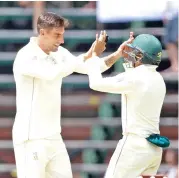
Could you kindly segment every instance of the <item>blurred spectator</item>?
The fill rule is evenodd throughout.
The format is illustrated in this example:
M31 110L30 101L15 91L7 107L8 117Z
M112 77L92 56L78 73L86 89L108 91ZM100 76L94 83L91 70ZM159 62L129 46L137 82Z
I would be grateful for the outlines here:
M178 155L177 151L170 149L168 149L165 156L165 160L168 165L169 169L167 172L167 174L168 178L178 178L177 173L178 175Z
M89 2L82 7L86 9L88 8L89 9L96 9L96 1L91 1Z
M70 8L74 5L73 3L75 2L69 1L19 1L18 3L21 7L25 8L29 7L33 7L34 11L33 12L33 19L32 21L33 25L32 23L34 34L38 33L37 32L36 27L36 23L38 18L41 13L43 13L44 10L45 12L45 8L59 8L63 9L66 8ZM84 6L84 8L95 8L96 6L96 2L94 1L90 1L92 2L86 2Z
M40 15L40 14L44 12L47 5L50 7L59 7L60 5L60 8L66 8L70 7L70 2L62 1L54 2L56 1L52 2L54 1L49 2L43 1L19 1L19 5L24 8L31 7L33 7L33 14L32 27L35 35L36 33L37 35L37 27L36 29L37 20Z
M19 1L19 5L24 8L31 7L33 7L33 14L32 27L35 35L37 32L36 27L36 23L39 16L44 10L45 8L45 2L43 1Z
M169 0L166 5L166 9L164 13L164 18L163 20L165 28L165 32L164 41L165 47L166 47L170 62L171 66L165 71L169 71L178 72L178 49L177 51L178 43L178 6L179 8L178 3L176 0Z
M32 5L32 1L18 1L18 3L20 6L25 8L33 6Z

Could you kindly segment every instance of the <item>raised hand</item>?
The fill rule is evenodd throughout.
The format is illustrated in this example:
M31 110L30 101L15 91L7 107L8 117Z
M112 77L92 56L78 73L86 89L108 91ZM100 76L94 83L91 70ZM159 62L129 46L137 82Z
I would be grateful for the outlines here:
M96 35L96 39L93 45L92 51L92 55L94 55L98 56L102 54L102 53L106 48L106 41L105 43L106 39L106 35L107 37L106 31L101 31L100 36L97 34Z
M132 32L130 32L130 36L128 40L123 42L120 46L117 51L121 54L121 56L125 57L123 56L125 55L124 51L127 50L128 46L126 45L129 44L133 42L134 38L133 35L135 34Z

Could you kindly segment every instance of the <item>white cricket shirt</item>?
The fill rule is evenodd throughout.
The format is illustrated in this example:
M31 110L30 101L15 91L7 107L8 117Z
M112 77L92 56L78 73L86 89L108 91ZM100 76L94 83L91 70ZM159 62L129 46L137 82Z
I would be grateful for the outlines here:
M91 61L87 61L87 64L90 86L91 89L103 92L122 94L122 121L123 135L129 133L133 133L138 135L142 137L147 137L153 133L159 134L159 125L161 109L163 104L166 91L166 87L164 81L162 77L156 70L157 66L151 65L142 65L115 76L113 77L102 78L100 70L99 65L95 65L95 60Z
M71 54L68 50L62 47L59 47L57 52L52 52L48 55L41 50L37 43L37 38L32 37L29 43L25 46L18 52L13 65L13 70L16 86L16 114L12 132L13 132L13 142L16 144L21 143L27 140L34 139L47 138L51 138L61 132L61 91L62 79L67 76L75 72L86 74L85 62L83 60L83 56L76 57ZM101 64L101 71L107 70L107 66L105 64L103 60L100 60ZM60 133L59 136L60 139Z

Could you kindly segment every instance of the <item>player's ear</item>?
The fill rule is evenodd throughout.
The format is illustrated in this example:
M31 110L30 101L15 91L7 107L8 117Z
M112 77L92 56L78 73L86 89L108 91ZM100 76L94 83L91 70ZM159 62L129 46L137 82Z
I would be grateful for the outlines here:
M45 30L44 29L40 29L39 34L43 36L45 35Z

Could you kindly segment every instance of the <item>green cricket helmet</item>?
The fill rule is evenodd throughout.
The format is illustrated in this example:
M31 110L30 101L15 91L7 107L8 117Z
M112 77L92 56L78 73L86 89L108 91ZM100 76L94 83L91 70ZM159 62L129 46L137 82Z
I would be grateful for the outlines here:
M124 60L131 61L134 63L138 60L142 60L140 61L144 64L157 65L159 65L161 61L162 51L162 47L160 42L155 36L148 34L141 34L136 37L132 43L127 45L128 46L130 50L129 51L125 51L123 52L127 54L127 58Z

